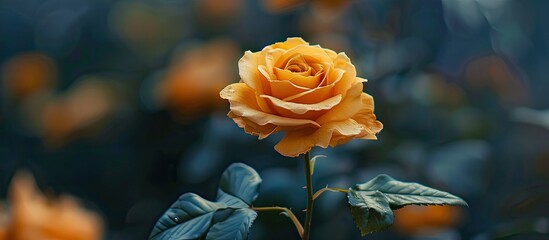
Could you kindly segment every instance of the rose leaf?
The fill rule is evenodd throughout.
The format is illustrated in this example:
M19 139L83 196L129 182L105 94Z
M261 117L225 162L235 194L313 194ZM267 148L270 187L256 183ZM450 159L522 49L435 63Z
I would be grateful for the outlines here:
M358 184L353 188L358 191L378 191L384 194L392 209L397 209L411 204L418 205L457 205L468 206L464 200L456 196L446 192L427 187L417 183L411 183L398 181L387 175L382 174L363 184Z
M173 238L182 239L196 239L203 235L209 228L215 211L227 208L226 204L222 202L210 202L193 193L185 193L174 203L168 209L160 218L155 225L148 239L169 239Z
M388 202L384 195L378 191L357 191L353 189L349 189L348 196L352 217L360 231L362 236L364 236L370 233L380 231L385 229L392 225L394 217Z
M256 199L259 193L259 188L262 180L258 173L252 168L242 163L234 163L227 168L222 175L220 182L219 192L226 193L238 198L244 202L249 205ZM223 197L223 194L218 193L218 199Z
M392 210L401 208L407 205L457 205L468 206L464 200L456 196L446 192L427 187L417 183L402 182L394 179L387 175L382 174L367 182L362 184L358 184L354 187L349 189L348 198L353 219L361 231L362 236L374 232L380 231L385 229L392 225L394 217Z
M242 208L233 212L228 218L223 221L218 222L213 225L209 230L206 237L206 240L214 239L217 240L230 240L237 239L242 240L248 238L249 229L257 216L257 213L253 210L249 208Z
M180 196L160 218L155 225L149 237L150 240L178 239L247 239L249 228L258 214L250 208L251 203L257 198L262 180L258 174L253 168L241 163L236 163L229 166L222 175L218 192L217 201L213 202L206 200L195 194L191 193L186 193Z

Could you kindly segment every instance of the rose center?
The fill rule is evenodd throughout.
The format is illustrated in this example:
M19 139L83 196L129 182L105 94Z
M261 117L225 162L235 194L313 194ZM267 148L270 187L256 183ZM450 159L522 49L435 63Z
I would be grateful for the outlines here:
M311 68L302 54L296 54L287 61L285 65L284 69L295 73L307 73L308 76L311 72Z
M286 68L288 70L295 73L306 72L308 68L309 67L304 64L293 64L295 65L291 65Z

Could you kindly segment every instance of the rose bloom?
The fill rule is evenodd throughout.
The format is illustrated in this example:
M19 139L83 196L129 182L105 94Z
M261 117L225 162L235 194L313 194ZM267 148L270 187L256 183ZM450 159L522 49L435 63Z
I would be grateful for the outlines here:
M345 143L353 139L376 139L376 135L382 128L382 124L375 119L373 97L362 92L364 79L357 77L355 67L344 53L339 53L316 46L311 46L301 38L289 38L284 42L280 42L266 47L261 51L253 53L247 50L239 62L240 82L225 87L220 94L222 98L229 100L231 109L228 115L240 127L248 133L263 139L276 132L285 131L285 135L275 148L281 155L293 157L309 151L312 147L317 146L324 148Z

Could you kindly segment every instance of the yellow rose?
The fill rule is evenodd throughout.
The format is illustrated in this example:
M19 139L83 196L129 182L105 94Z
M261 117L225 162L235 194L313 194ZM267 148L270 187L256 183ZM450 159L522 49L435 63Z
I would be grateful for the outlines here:
M285 135L275 148L281 155L293 157L308 151L314 146L327 147L345 143L353 139L376 139L376 135L382 128L382 124L375 119L373 97L362 92L365 80L356 76L356 70L347 55L317 46L311 46L301 38L289 38L284 42L280 42L266 47L261 51L253 53L247 50L239 62L240 82L225 87L220 94L223 99L229 100L230 106L229 117L248 133L263 139L276 132L285 131Z

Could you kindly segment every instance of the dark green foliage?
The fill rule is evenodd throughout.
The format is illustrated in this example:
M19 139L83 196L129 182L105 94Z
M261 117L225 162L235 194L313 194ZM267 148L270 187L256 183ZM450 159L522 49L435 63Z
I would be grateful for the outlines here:
M248 207L257 197L259 192L259 188L262 181L260 177L254 169L242 163L235 163L228 167L223 174L221 179L216 202L208 201L193 193L186 193L180 196L178 200L162 215L155 225L149 237L150 240L178 239L198 239L202 238L227 240L231 239L247 239L249 229L257 215L257 213ZM216 212L229 215L221 218L216 218Z
M363 236L369 233L384 230L393 224L393 210L412 204L417 205L458 205L467 206L466 202L460 198L446 192L427 187L417 183L411 183L401 182L394 179L387 175L382 174L363 184L358 184L354 187L349 189L348 196L352 216Z

